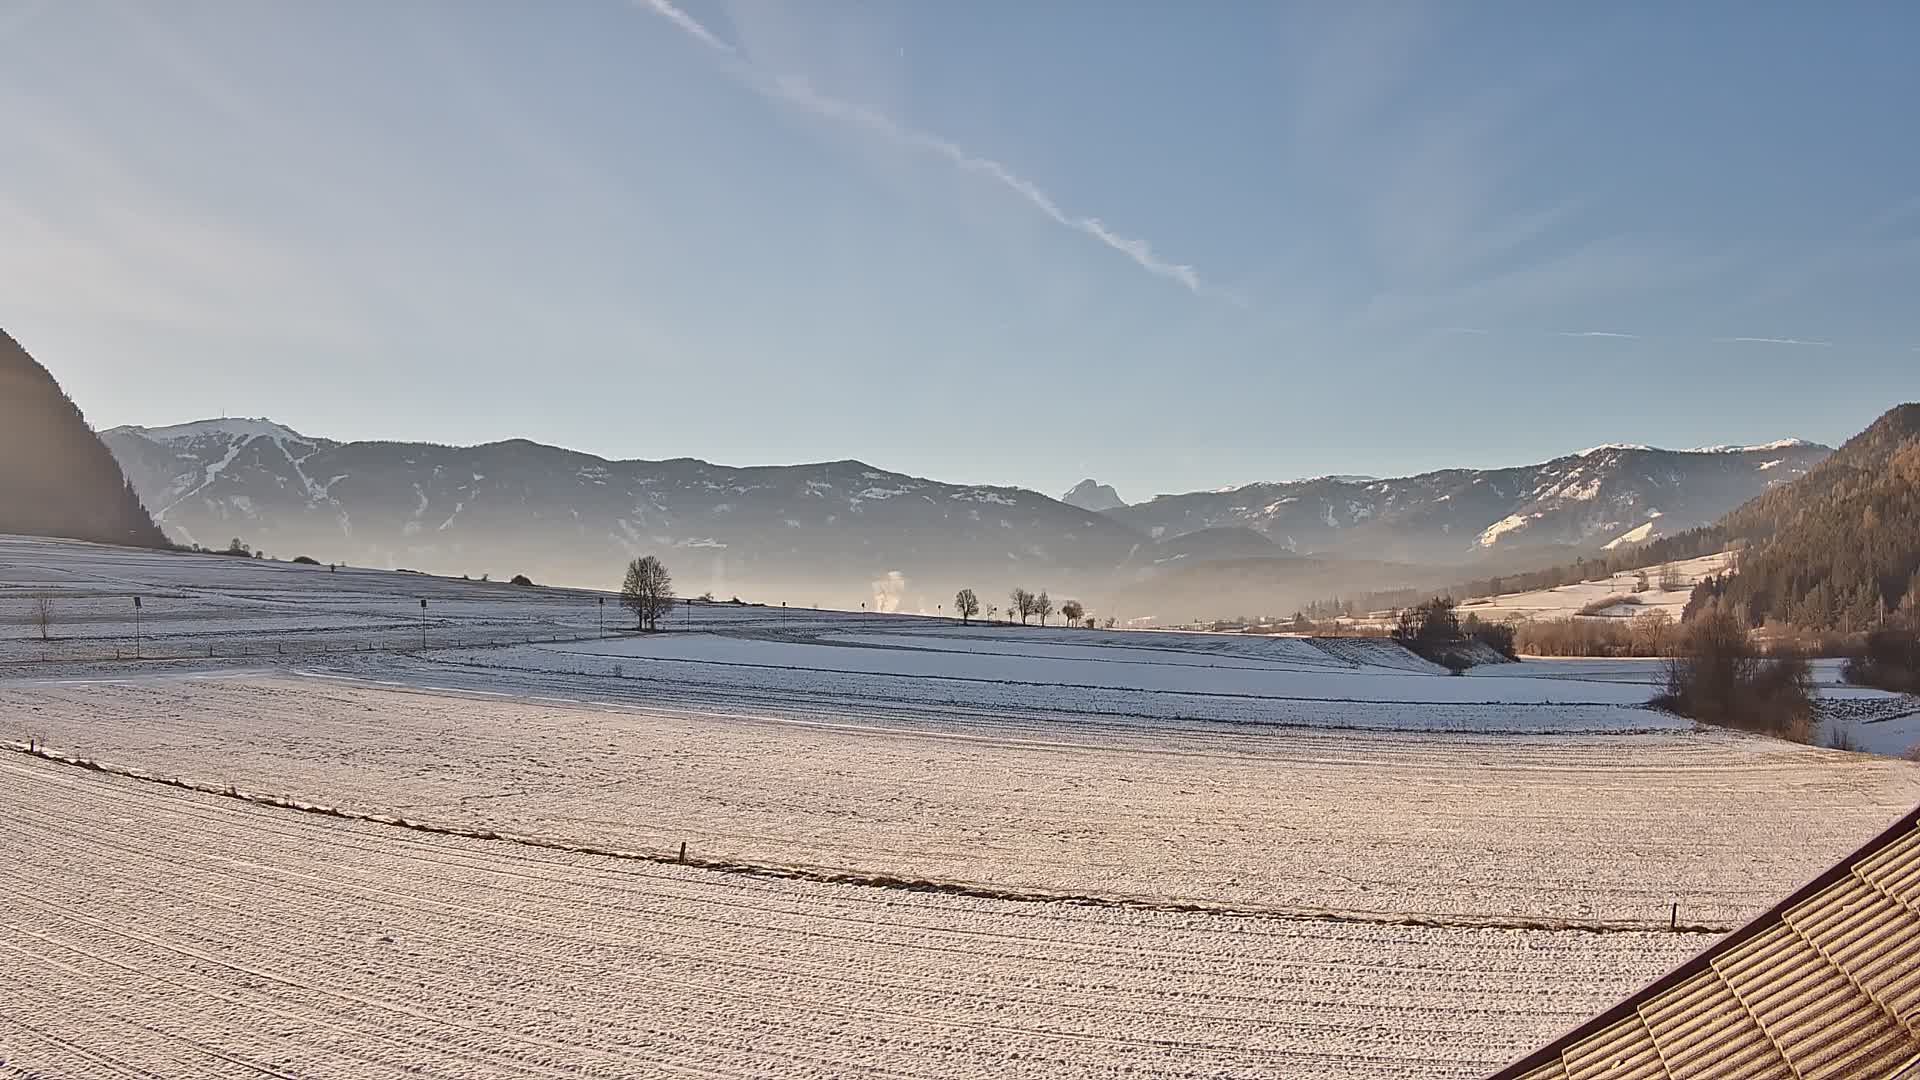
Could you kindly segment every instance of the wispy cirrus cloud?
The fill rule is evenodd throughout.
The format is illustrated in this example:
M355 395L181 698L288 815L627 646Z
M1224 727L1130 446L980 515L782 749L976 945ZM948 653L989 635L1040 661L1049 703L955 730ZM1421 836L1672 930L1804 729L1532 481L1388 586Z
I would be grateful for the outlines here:
M666 19L688 36L732 60L730 70L763 96L859 129L899 146L941 158L964 171L988 178L1017 195L1056 224L1092 238L1153 275L1178 283L1196 295L1220 292L1205 284L1194 265L1172 261L1158 254L1148 240L1119 233L1100 218L1069 213L1052 195L998 160L975 154L949 139L902 123L875 107L834 97L815 89L807 80L793 76L771 76L742 57L739 50L668 0L634 0L641 7Z
M1621 339L1632 340L1638 340L1641 335L1632 333L1622 332L1587 330L1589 331L1559 331L1556 336L1574 338Z
M672 22L684 32L711 48L730 55L738 54L735 47L721 39L684 11L666 0L637 0L641 6Z
M1818 347L1832 347L1835 343L1824 340L1772 337L1737 336L1714 339L1716 343L1739 343Z

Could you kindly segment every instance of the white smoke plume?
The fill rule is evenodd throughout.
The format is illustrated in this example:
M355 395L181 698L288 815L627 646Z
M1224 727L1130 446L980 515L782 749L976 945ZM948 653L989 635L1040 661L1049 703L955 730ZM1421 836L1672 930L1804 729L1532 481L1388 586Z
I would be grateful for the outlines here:
M871 582L872 596L870 611L891 613L899 611L908 586L907 578L900 571L889 571L884 577Z

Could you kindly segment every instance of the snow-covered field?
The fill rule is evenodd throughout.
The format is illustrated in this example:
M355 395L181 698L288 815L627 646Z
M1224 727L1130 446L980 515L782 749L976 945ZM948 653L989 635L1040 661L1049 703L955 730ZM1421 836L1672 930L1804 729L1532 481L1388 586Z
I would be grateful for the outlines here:
M1461 603L1460 614L1474 613L1484 620L1509 622L1524 619L1561 619L1579 616L1586 607L1617 597L1630 598L1595 613L1597 617L1628 619L1645 612L1660 610L1678 621L1695 585L1704 578L1725 572L1732 566L1733 553L1724 552L1646 569L1648 589L1637 593L1639 571L1626 571L1607 577L1548 589L1472 598ZM1669 590L1661 587L1669 567L1680 586Z
M656 636L600 635L594 594L0 539L0 609L57 585L71 594L139 587L201 614L163 625L154 642L315 635L429 598L437 640L242 660L41 662L32 622L0 621L19 662L1 666L0 832L0 1062L24 1075L563 1076L1479 1076L1680 961L1830 863L1920 800L1920 765L1695 728L1641 707L1658 667L1631 661L1536 661L1448 677L1389 643L980 626L913 617L696 605ZM128 779L30 755L27 744L141 773ZM257 801L335 807L351 821Z
M492 644L593 635L603 625L618 626L630 618L610 600L602 609L603 595L582 590L474 582L416 574L304 565L203 554L147 552L54 540L0 536L0 662L134 658L234 657L433 648L456 644ZM693 605L695 624L774 618L767 609ZM44 635L37 616L42 599L50 613Z
M1294 921L1003 900L757 877L432 835L273 810L24 759L0 760L1 821L0 936L0 1072L35 1077L703 1077L1473 1077L1684 958L1700 937L1644 932L1593 934Z

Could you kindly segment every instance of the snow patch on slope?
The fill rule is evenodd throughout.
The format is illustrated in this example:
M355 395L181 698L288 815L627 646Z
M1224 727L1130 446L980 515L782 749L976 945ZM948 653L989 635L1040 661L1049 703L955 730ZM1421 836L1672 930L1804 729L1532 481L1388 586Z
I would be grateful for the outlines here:
M313 441L288 428L264 418L219 418L155 428L129 426L113 430L137 434L159 442L165 442L219 435L243 441L261 437L309 443Z
M1491 547L1505 534L1524 527L1532 520L1526 514L1513 514L1504 518L1490 526L1480 534L1477 543L1483 547Z
M1643 542L1648 539L1651 535L1656 523L1650 520L1616 537L1603 546L1605 550L1612 550L1624 545Z
M1796 438L1786 438L1766 443L1749 445L1737 445L1725 444L1692 448L1686 452L1701 453L1739 453L1762 452L1807 447L1815 445L1807 440Z

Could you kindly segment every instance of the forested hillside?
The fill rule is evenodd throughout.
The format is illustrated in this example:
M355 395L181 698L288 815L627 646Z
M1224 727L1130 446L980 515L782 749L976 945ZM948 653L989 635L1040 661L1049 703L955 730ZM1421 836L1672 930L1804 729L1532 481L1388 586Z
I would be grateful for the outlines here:
M1465 582L1443 591L1459 598L1545 590L1739 548L1738 572L1701 583L1687 608L1689 616L1715 603L1737 606L1755 626L1771 620L1820 631L1857 632L1899 617L1910 622L1920 618L1920 403L1896 406L1807 473L1748 500L1711 525L1559 566ZM1359 594L1337 604L1313 605L1310 616L1409 606L1424 595L1419 589Z
M135 546L164 547L168 544L110 454L51 375L10 336L0 330L0 533L63 537Z
M1890 411L1803 478L1756 498L1733 512L1717 527L1727 539L1749 544L1736 575L1702 586L1688 610L1693 611L1713 601L1742 607L1754 623L1772 619L1814 629L1850 632L1880 624L1889 614L1914 613L1920 606L1920 404L1905 404Z

